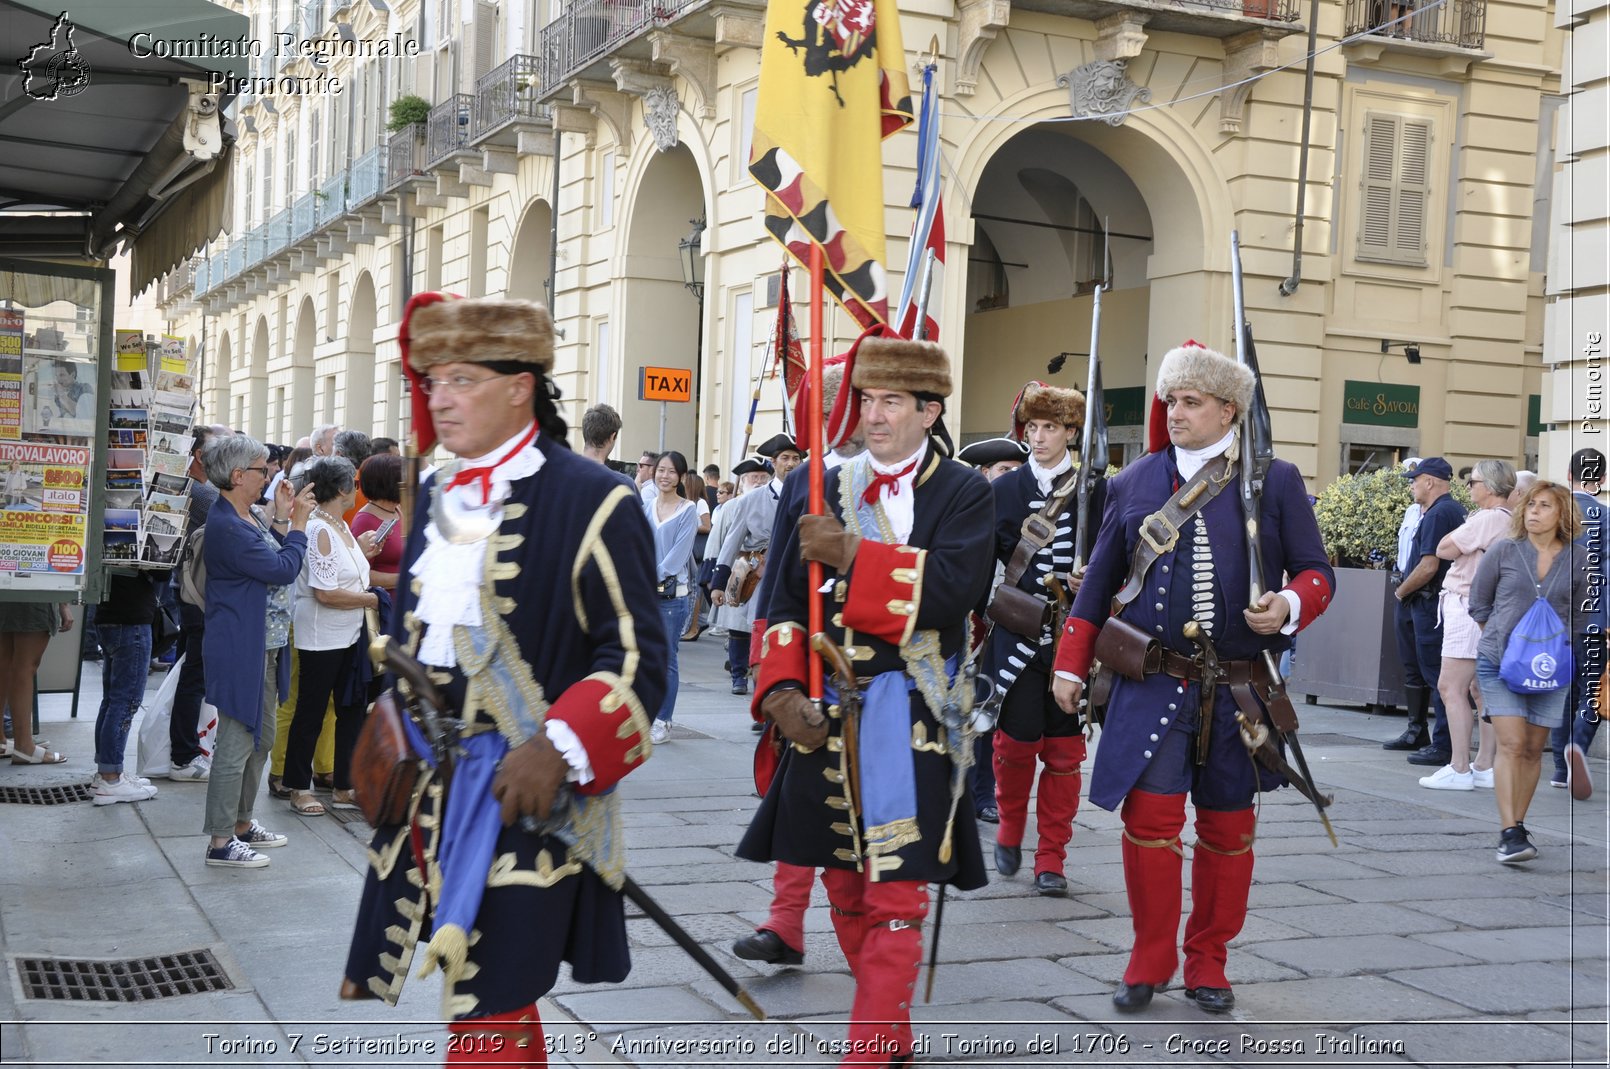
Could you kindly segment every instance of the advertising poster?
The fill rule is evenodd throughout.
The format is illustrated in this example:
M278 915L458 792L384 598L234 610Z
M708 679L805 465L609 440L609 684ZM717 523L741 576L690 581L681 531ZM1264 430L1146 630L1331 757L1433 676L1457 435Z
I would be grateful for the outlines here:
M160 371L178 374L187 374L189 369L184 338L170 335L163 335L161 341L160 360L159 367Z
M97 399L95 391L96 369L93 361L60 355L55 357L24 356L22 378L22 430L25 434L56 435L87 438L93 435L97 412Z
M84 573L90 450L84 447L21 443L0 443L0 467L4 480L4 493L0 509L0 572L46 572L76 576Z
M116 354L115 372L143 372L148 370L148 361L143 332L137 329L127 329L119 328L114 330Z
M16 440L20 438L22 409L22 357L25 321L23 311L0 309L0 440Z

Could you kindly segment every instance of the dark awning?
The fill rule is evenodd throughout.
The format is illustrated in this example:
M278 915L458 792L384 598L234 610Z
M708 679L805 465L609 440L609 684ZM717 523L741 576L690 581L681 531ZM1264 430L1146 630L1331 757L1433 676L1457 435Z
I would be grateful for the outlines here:
M243 78L248 70L245 56L209 54L176 58L156 54L205 42L241 41L250 34L248 18L201 0L57 0L0 0L0 255L40 258L107 259L119 239L130 240L134 250L132 292L138 293L219 232L227 219L229 153L234 134L221 112L234 93L213 91L213 73Z

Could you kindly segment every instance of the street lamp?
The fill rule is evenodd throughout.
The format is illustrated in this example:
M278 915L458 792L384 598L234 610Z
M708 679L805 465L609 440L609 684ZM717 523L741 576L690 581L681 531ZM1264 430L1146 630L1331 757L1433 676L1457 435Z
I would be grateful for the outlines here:
M694 398L698 397L700 367L702 363L702 339L705 289L704 260L702 253L702 234L706 228L706 219L702 216L690 221L692 228L689 234L678 242L678 249L685 288L694 295L698 303L695 331L696 346L693 373L692 393ZM693 456L698 454L698 428L697 403L695 399ZM663 448L665 407L662 402L662 452Z

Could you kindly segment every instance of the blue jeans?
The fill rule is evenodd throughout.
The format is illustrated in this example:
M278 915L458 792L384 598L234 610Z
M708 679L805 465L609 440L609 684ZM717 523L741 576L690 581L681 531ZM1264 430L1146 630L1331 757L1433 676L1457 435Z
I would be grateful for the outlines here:
M95 726L95 746L98 771L105 777L114 777L122 774L130 726L144 696L152 647L150 625L103 624L97 625L103 656L103 696Z
M681 635L686 626L690 609L689 601L685 596L660 600L660 610L667 638L667 684L664 698L655 720L669 724L673 716L679 682L678 651Z

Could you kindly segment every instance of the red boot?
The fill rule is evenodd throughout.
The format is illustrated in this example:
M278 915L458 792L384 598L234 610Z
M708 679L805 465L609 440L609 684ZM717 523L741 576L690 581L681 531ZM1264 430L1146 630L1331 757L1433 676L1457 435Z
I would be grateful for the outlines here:
M1177 941L1182 895L1182 856L1179 835L1184 823L1184 794L1162 795L1132 789L1120 810L1124 825L1122 851L1126 889L1131 910L1135 941L1124 977L1124 983L1162 986L1172 977L1178 962Z
M547 1067L544 1035L537 1008L534 1003L516 1010L450 1022L446 1065L504 1065L534 1067Z
M1245 921L1254 861L1252 849L1256 819L1254 811L1250 808L1228 812L1197 809L1195 827L1197 838L1193 859L1192 910L1186 928L1184 946L1184 981L1187 988L1230 988L1224 969L1228 942L1240 932Z
M899 1056L911 1052L913 1045L910 1012L922 956L922 924L928 908L927 885L906 880L863 884L862 901L866 910L865 935L857 961L855 994L847 1036L848 1052L840 1064L886 1066Z
M1038 842L1034 867L1036 875L1050 873L1059 877L1063 875L1067 846L1073 835L1073 821L1077 813L1082 780L1081 768L1086 756L1086 742L1080 734L1066 737L1046 737L1042 742L1041 758L1045 764L1040 776L1036 807Z
M830 905L830 915L840 947L853 977L858 975L858 964L862 945L866 935L867 924L865 907L861 895L864 877L859 873L850 870L823 868L821 877Z
M996 778L996 796L999 819L996 840L999 845L1014 849L1020 848L1024 835L1029 795L1033 786L1037 760L1044 740L1025 742L1013 738L1000 730L996 730L993 761Z
M809 905L815 869L777 862L774 877L774 895L768 919L760 928L771 931L790 947L802 951L804 947L803 919Z

